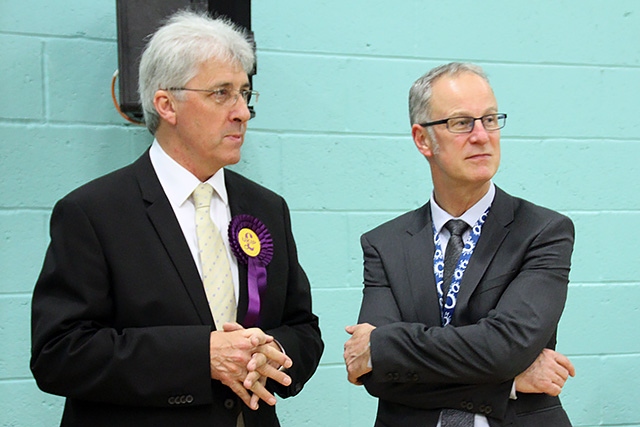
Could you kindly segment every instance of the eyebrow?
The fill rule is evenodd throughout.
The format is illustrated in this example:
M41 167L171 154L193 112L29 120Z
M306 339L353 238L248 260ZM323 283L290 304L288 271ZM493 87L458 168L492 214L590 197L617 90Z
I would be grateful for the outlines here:
M225 82L223 83L222 83L211 86L212 90L225 88L224 89L232 88L231 89L235 88L233 84L229 82ZM252 88L249 82L247 82L240 86L240 90L244 90Z
M449 118L464 117L470 117L474 116L470 113L466 112L457 111L450 114ZM498 113L498 108L496 107L491 107L487 109L482 114L483 116L487 114L493 114Z

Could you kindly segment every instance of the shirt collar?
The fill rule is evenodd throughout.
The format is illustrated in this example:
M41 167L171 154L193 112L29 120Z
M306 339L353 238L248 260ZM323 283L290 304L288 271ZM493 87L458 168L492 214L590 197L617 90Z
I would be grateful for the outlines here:
M172 206L176 208L183 206L186 201L189 200L193 191L200 183L199 179L168 155L162 148L155 138L150 149L150 158L159 180ZM222 168L205 182L211 184L216 193L224 204L228 207L228 195L226 189L224 173L224 169Z
M451 219L461 219L467 223L470 227L474 226L484 213L491 205L495 196L495 186L492 181L490 187L487 192L481 199L458 218L452 216L438 205L435 200L435 196L433 192L432 193L430 201L430 206L433 223L437 233L439 234L444 226L445 223Z

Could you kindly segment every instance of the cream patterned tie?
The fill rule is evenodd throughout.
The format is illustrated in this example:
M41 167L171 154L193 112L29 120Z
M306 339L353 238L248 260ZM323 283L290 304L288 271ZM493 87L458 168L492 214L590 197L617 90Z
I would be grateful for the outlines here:
M202 272L202 278L209 305L217 330L222 330L222 325L226 322L232 322L236 320L236 304L233 281L226 249L219 230L211 218L210 207L213 191L212 186L203 182L193 191L193 198L196 209L196 228Z

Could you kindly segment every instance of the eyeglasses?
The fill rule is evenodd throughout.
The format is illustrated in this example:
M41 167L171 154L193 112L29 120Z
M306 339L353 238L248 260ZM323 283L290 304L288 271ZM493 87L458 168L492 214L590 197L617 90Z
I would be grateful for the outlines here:
M259 92L245 89L239 90L223 88L215 89L196 89L180 87L172 87L165 90L174 91L188 91L208 93L214 100L218 104L229 107L235 105L241 95L249 108L251 108L257 104Z
M444 119L421 124L419 125L423 127L427 127L442 124L446 124L447 129L452 133L469 133L473 131L476 120L481 120L483 128L487 131L493 131L498 130L504 127L506 123L507 113L495 113L493 114L488 114L478 118L463 116Z

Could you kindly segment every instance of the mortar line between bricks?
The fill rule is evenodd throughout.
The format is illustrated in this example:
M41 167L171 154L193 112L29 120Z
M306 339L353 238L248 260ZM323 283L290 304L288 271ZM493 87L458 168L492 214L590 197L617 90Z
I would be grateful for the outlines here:
M17 297L27 297L31 298L32 293L31 291L27 292L23 292L0 292L0 299L9 299Z
M288 50L264 48L258 48L257 53L267 53L282 54L294 56L303 56L307 57L311 56L322 57L351 59L355 58L385 60L398 60L420 62L446 62L451 59L447 57L440 58L430 57L422 57L410 55L374 54L352 53L320 51L308 51ZM511 66L515 65L530 66L535 66L549 68L565 68L570 67L601 70L603 68L614 70L633 70L640 69L638 65L601 64L597 63L565 62L531 61L499 61L483 59L469 58L456 58L461 62L472 62L481 65L486 64Z

